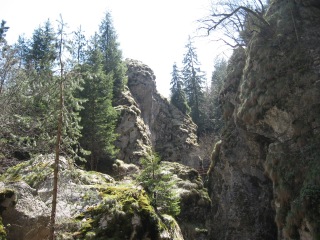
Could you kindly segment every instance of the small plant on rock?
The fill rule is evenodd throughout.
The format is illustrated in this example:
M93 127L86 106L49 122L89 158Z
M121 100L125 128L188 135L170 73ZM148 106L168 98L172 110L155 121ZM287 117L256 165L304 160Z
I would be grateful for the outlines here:
M140 162L142 166L142 170L135 180L142 185L147 193L151 201L152 205L157 212L161 214L168 214L173 216L177 216L180 212L180 200L179 195L174 188L176 181L173 174L161 168L160 159L158 155L154 154L149 157L141 159Z

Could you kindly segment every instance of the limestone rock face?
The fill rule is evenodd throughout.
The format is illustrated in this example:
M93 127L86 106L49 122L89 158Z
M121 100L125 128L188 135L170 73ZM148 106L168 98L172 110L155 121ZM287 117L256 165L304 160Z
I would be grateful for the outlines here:
M272 192L272 182L264 173L263 165L265 160L263 153L265 146L264 139L258 139L258 136L248 133L236 125L234 117L234 113L237 109L237 103L236 101L243 68L245 64L245 54L244 49L237 49L230 60L229 72L228 79L222 97L224 116L226 124L222 134L222 139L220 147L216 147L216 152L214 152L209 174L208 190L212 203L211 217L208 221L210 239L276 239L276 227L274 221L274 211L271 204L273 195Z
M60 165L56 221L56 229L57 239L132 239L183 240L179 226L174 219L168 216L164 221L154 211L144 190L128 182L117 182L110 176L96 172L89 172L74 168L65 158L60 157ZM0 207L3 224L7 233L8 239L31 240L42 240L48 238L49 231L48 227L51 209L53 167L54 155L41 156L41 155L33 159L8 169L1 177L0 192ZM166 223L166 228L161 227Z
M146 65L138 61L126 59L127 66L128 84L130 92L125 93L124 100L120 102L117 108L121 113L121 121L118 125L117 131L120 136L117 144L120 149L119 159L125 159L123 161L136 163L140 157L146 154L151 153L151 149L160 154L163 160L179 162L189 166L199 167L199 148L197 143L196 126L192 121L190 117L183 114L159 94L156 90L155 76L152 70Z
M209 191L213 204L210 235L212 239L315 239L320 237L319 209L320 203L319 159L320 155L320 75L320 10L318 1L284 1L276 0L271 2L265 18L270 24L254 35L246 49L236 49L230 62L228 79L221 97L223 104L226 126L222 135L222 141L219 157L209 176Z
M172 173L176 177L177 181L175 187L178 192L180 196L180 203L181 211L177 218L180 227L183 234L184 239L196 239L194 240L208 239L208 230L206 224L206 220L207 214L211 209L211 201L209 197L208 193L198 172L192 168L178 163L172 162L166 162L161 162L161 167L162 171L168 171Z
M119 114L119 121L117 126L116 131L119 135L115 144L118 149L120 149L119 153L117 157L123 160L128 163L138 164L141 157L149 156L152 152L152 146L149 132L141 116L141 111L132 96L132 95L128 89L124 93L123 91L121 99L117 102L118 106L116 108Z

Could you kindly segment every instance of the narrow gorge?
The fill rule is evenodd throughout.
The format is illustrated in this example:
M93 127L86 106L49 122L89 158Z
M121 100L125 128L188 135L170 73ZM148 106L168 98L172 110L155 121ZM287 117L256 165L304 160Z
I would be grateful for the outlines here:
M157 92L154 72L149 66L137 60L126 59L128 84L114 104L118 117L116 128L117 137L115 144L118 152L109 174L79 169L65 156L61 156L60 165L57 216L57 239L178 240L320 240L320 0L272 0L263 18L269 23L252 33L247 47L236 47L228 62L227 75L219 99L221 105L224 125L219 135L212 144L212 153L208 172L204 174L198 172L204 158L204 151L198 141L197 126L188 114L184 114ZM3 170L0 179L0 240L43 240L48 239L54 156L50 154L38 156ZM141 168L141 159L150 157L154 152L160 156L160 171L171 174L175 181L173 188L180 198L180 213L174 217L167 214L160 215L156 206L148 197L147 190L134 181Z

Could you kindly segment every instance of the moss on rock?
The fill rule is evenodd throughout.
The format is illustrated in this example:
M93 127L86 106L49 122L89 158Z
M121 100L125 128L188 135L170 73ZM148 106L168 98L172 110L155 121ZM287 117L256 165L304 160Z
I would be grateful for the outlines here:
M148 198L144 191L133 187L134 186L114 186L101 189L100 194L103 198L102 202L95 206L89 207L86 212L77 218L81 223L81 230L75 234L76 239L92 239L87 236L94 236L94 239L127 239L143 239L148 237L151 239L160 239L160 232L166 228L152 207Z
M2 217L0 215L0 240L6 240L7 234L4 226L2 221Z

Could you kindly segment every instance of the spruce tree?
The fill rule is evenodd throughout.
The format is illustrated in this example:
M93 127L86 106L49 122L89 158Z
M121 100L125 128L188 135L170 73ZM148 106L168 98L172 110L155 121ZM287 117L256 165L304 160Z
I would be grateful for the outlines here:
M85 60L85 55L87 44L88 44L86 38L84 34L84 32L80 26L77 30L73 32L73 38L71 42L71 49L72 55L75 60L77 64L83 64Z
M201 111L203 114L203 131L207 134L215 133L213 135L218 135L223 125L222 118L222 111L219 99L220 92L222 88L227 72L227 64L226 60L222 59L216 59L214 65L214 70L212 74L211 83L210 88L208 85L204 92L204 100L201 105Z
M16 52L15 56L16 60L19 64L15 67L15 71L10 73L12 77L7 83L7 93L11 95L8 103L11 107L9 111L11 112L9 129L7 127L7 140L12 143L10 147L13 152L17 151L20 152L24 151L30 154L35 153L50 153L54 147L55 127L55 117L54 113L57 105L57 90L56 79L54 75L54 67L56 63L56 36L54 30L51 26L50 22L46 22L44 26L38 27L33 34L32 39L28 40L24 40L20 37L20 42L14 46Z
M81 97L87 99L83 106L84 108L81 112L81 123L83 127L82 133L81 144L85 149L90 151L91 153L88 158L89 162L89 166L91 170L98 170L98 165L103 160L112 160L116 152L114 145L114 142L116 138L115 127L117 116L115 109L112 107L113 87L113 77L112 73L106 74L104 70L104 57L98 45L98 35L95 35L92 40L87 55L87 60L82 67L82 75L84 80L83 89L81 93Z
M52 198L52 205L50 227L50 240L54 240L56 208L58 188L59 166L60 155L71 157L73 160L78 154L78 140L80 136L80 124L79 111L81 107L82 100L74 97L75 93L80 87L81 78L76 69L73 65L71 59L64 59L63 55L71 55L66 51L69 49L65 27L66 25L63 21L62 17L60 16L59 26L57 34L58 38L57 39L57 65L59 69L59 75L54 76L56 85L58 89L57 102L53 115L55 116L56 131L55 138L55 161L53 166L54 172Z
M6 21L2 20L0 26L0 41L3 41L5 38L7 30L8 32L9 27L5 26L6 25Z
M177 63L174 63L173 68L173 70L171 74L172 75L171 84L171 103L175 106L182 112L185 114L189 114L190 110L190 109L187 103L186 95L184 91L183 82L183 80L176 64Z
M137 176L136 181L143 186L151 200L151 202L156 211L162 214L168 214L173 216L177 216L180 212L180 199L179 194L175 191L174 186L176 183L172 173L162 170L160 162L161 160L157 154L152 155L139 160L142 165L142 171Z
M204 73L200 69L200 64L197 56L196 49L193 45L191 38L189 36L188 42L186 46L186 52L184 56L183 63L183 68L182 72L184 83L188 104L191 109L191 116L193 120L198 126L198 134L202 131L203 124L202 113L200 107L202 103L203 99L203 86L205 79Z
M113 21L110 13L107 12L99 27L99 46L104 58L103 64L105 73L113 75L113 95L115 100L120 96L127 82L126 73L126 67L122 59L122 53L119 48L119 44L117 40L117 35L113 25Z
M211 113L210 118L213 123L213 128L215 132L216 133L217 133L221 130L223 125L222 118L222 111L221 106L219 102L219 98L220 92L221 91L225 80L227 76L227 61L224 59L218 59L215 61L214 68L215 70L213 71L211 81L211 89L210 93L211 105Z
M61 78L56 69L60 68L58 47L59 43L56 33L48 22L43 26L41 26L35 30L32 39L28 39L20 38L20 40L14 47L15 64L7 79L5 95L4 101L6 113L4 123L10 123L3 125L3 129L6 142L11 142L7 146L7 154L18 152L26 152L29 154L43 154L52 153L55 146L57 113L58 109L59 89ZM64 87L64 110L63 115L64 123L61 147L61 153L65 155L75 155L75 150L79 148L77 143L80 133L79 118L78 113L81 106L81 100L74 97L81 80L77 70L69 59L65 59L63 63L64 67L63 81ZM67 47L68 41L64 35L63 48L63 54L70 56L66 51L71 48Z

